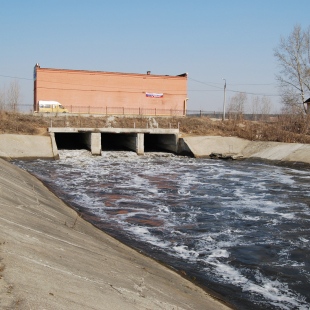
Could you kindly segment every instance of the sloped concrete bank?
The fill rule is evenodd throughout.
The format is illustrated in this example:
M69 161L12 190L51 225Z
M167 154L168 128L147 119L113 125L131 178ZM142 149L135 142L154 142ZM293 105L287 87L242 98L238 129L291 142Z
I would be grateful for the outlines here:
M58 159L59 157L57 147L55 141L54 135L53 133L47 136L25 135L9 134L0 134L0 158L11 160L9 159Z
M191 136L187 137L183 137L180 143L181 147L188 152L190 151L195 157L210 157L211 153L226 154L230 154L236 157L252 158L275 161L288 162L297 162L310 164L310 144L288 143L272 142L250 141L244 139L233 137L209 136Z
M79 217L75 211L66 205L46 188L42 183L28 173L0 158L0 309L88 310L158 309L202 310L229 309L225 305L214 299L204 291L176 273L119 242L107 235Z

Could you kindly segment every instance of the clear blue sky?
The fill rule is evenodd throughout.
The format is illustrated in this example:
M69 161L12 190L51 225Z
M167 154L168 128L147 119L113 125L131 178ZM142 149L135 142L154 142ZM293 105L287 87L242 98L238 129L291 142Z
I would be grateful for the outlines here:
M227 81L227 102L238 91L250 93L248 98L251 102L251 93L269 95L275 111L280 107L275 78L278 68L272 52L278 44L281 36L288 37L296 24L300 24L304 30L309 27L310 0L155 0L48 0L0 0L0 90L9 85L13 77L17 77L21 88L21 103L33 103L33 66L38 62L42 67L137 73L145 73L149 70L154 74L175 75L187 72L189 76L188 85L188 109L202 109L208 111L222 111L224 77Z

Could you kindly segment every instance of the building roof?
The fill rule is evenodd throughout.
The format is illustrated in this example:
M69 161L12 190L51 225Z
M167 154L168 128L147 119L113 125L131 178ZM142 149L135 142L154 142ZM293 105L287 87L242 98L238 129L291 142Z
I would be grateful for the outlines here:
M161 77L170 78L183 77L187 78L188 74L187 73L183 73L175 76L169 75L165 75L151 74L151 71L148 71L144 74L138 73L134 73L114 72L103 71L83 70L69 69L49 68L43 68L37 63L35 66L35 68L43 70L57 71L76 72L81 72L93 74L102 74L121 75L141 76L142 76L146 75L154 77Z

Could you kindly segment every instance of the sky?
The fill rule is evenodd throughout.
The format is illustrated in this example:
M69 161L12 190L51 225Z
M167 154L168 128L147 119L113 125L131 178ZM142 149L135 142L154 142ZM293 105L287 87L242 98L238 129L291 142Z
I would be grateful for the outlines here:
M155 0L30 0L0 0L0 90L7 90L12 81L17 81L20 87L20 103L25 104L33 104L33 67L38 62L42 68L52 68L137 73L145 73L150 70L152 74L169 75L188 73L188 110L222 111L224 99L224 78L226 82L226 104L239 92L246 92L249 110L253 98L264 96L270 100L272 107L272 112L277 113L281 108L281 99L275 76L280 71L274 55L274 49L278 46L281 37L287 37L293 30L294 26L298 24L305 30L310 26L309 18L310 0Z

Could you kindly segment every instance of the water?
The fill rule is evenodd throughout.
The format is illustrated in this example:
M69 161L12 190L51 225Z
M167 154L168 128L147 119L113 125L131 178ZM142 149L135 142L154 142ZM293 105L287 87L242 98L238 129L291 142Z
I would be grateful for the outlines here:
M310 172L307 168L299 169L246 161L220 161L179 157L172 155L151 153L145 156L139 156L130 152L105 152L101 157L93 157L86 151L64 151L60 152L61 159L57 161L49 161L15 162L20 166L34 174L51 188L56 194L82 213L87 220L91 221L101 229L130 245L178 270L239 309L310 309L310 194L309 190Z

